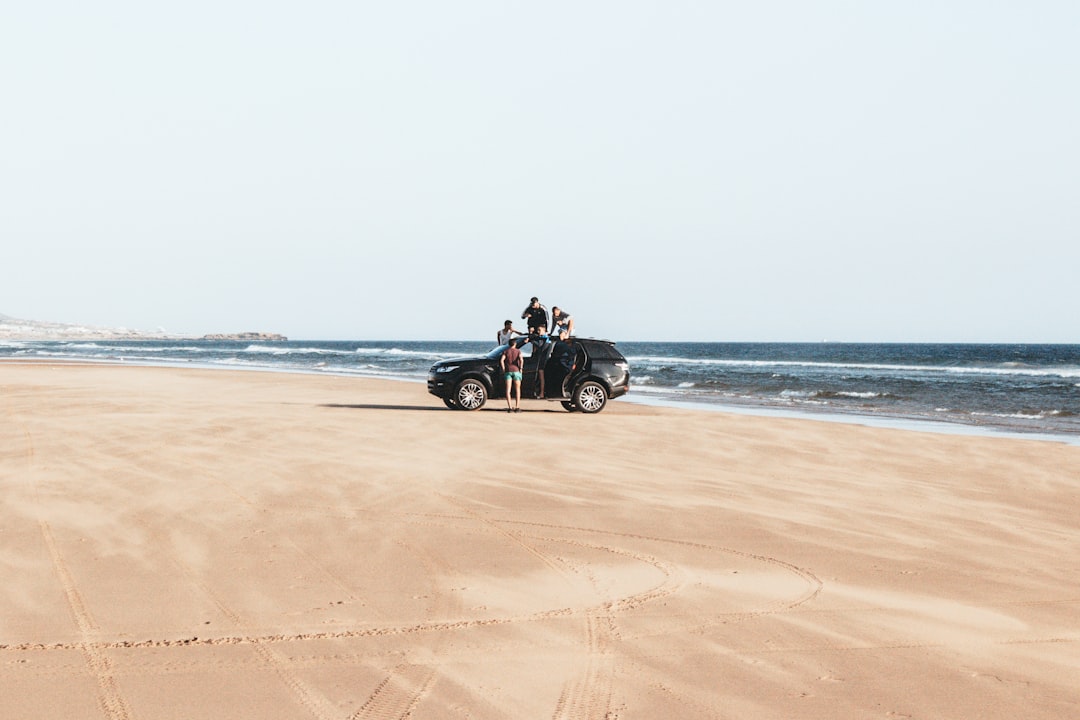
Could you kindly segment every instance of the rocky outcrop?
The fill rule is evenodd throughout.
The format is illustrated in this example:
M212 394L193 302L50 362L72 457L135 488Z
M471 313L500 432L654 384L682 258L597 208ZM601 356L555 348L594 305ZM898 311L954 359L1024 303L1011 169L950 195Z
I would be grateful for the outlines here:
M160 339L170 337L163 331L151 332L121 328L107 328L66 323L21 320L0 314L0 340L29 341L121 340Z
M155 331L132 330L124 328L111 328L52 322L23 320L0 314L0 341L61 341L84 340L88 341L109 340L192 340L196 338L191 335L169 333L162 329ZM288 340L285 336L276 333L254 332L205 335L202 340L232 341L281 342Z

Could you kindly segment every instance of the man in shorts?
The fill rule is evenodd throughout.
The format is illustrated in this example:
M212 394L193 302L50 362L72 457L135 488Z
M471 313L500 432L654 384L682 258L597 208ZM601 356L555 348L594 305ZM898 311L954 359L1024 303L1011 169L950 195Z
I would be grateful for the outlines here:
M573 334L574 326L574 322L572 316L567 312L557 306L553 306L552 311L552 323L553 327L551 335L560 340L565 340Z
M523 365L523 355L515 342L510 342L507 348L500 357L500 367L504 374L506 385L506 392L507 412L520 412L520 402ZM512 408L511 404L511 386L513 386L515 401Z

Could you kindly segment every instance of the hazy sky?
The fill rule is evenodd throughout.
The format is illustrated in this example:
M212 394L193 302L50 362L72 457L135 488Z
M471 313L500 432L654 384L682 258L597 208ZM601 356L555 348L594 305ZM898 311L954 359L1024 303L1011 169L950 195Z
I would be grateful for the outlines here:
M3 252L0 313L24 318L193 333L262 330L302 339L488 339L535 295L574 313L579 333L621 340L929 341L1080 342L1080 3L1037 1L543 2L113 2L50 2L4 3L0 16L0 230Z

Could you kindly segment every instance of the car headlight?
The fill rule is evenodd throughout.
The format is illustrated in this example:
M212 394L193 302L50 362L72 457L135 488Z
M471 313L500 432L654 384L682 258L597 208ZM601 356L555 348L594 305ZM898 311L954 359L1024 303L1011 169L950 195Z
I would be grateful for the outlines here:
M450 365L448 366L442 366L435 368L434 373L444 373L451 372L457 370L460 366Z

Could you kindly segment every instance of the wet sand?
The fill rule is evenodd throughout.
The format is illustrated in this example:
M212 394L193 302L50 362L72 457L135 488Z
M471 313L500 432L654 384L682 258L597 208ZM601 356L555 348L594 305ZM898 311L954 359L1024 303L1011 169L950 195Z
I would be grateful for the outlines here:
M851 425L644 406L616 400L600 415L568 414L557 404L523 400L523 413L508 416L498 400L479 412L450 412L420 384L304 375L86 365L0 364L0 698L0 720L31 718L646 718L1070 718L1080 716L1080 447L1048 442L935 434Z

